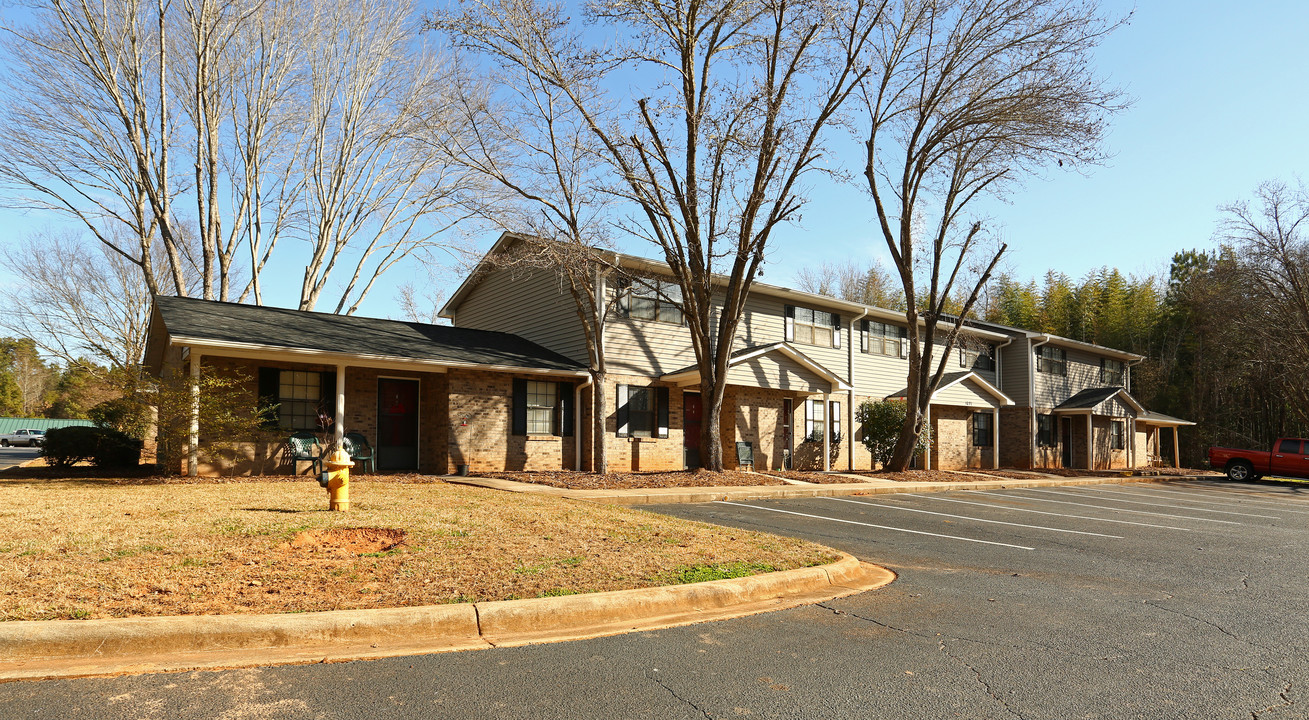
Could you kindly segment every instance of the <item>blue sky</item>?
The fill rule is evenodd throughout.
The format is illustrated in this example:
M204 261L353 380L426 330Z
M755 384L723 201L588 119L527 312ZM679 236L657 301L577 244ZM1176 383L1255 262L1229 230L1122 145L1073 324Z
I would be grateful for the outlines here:
M1052 268L1077 278L1105 264L1135 275L1166 271L1171 254L1182 249L1211 247L1221 205L1250 196L1259 182L1273 178L1294 182L1309 164L1305 76L1309 69L1309 44L1303 40L1309 25L1309 4L1287 1L1250 3L1162 1L1138 6L1130 23L1108 39L1097 56L1100 69L1136 101L1112 120L1107 145L1114 157L1085 176L1056 169L1026 181L1002 202L987 203L985 211L1010 249L1008 268L1020 278L1039 277ZM871 207L859 189L815 183L801 224L774 237L763 281L793 286L793 272L803 266L851 259L885 262L884 242L873 233ZM375 289L359 312L364 315L395 317L394 288L403 281L428 282L419 268L409 267ZM35 229L61 225L60 219L26 215L0 208L0 242L17 243ZM286 266L280 270L295 282L272 300L278 304L294 304L302 268ZM832 143L833 154L858 160L860 148L854 140L837 139ZM1131 2L1106 2L1103 9L1114 15L1132 11ZM637 254L654 255L653 248L636 242L624 248ZM480 245L488 248L496 234L487 232ZM0 268L0 282L13 282L5 268Z

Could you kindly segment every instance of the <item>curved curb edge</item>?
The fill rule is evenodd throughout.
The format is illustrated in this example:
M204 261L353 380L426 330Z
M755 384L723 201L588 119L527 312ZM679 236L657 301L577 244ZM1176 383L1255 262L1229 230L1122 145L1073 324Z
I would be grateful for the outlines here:
M185 616L79 621L19 621L0 624L0 681L64 678L359 660L583 639L732 618L812 604L882 587L896 579L893 572L840 552L840 560L828 565L685 585L604 592L552 598L413 607L269 615Z

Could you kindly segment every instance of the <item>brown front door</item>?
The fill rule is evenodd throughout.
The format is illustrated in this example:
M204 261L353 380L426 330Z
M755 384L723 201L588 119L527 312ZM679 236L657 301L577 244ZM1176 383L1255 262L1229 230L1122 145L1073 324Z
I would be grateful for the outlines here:
M378 380L378 406L377 467L379 471L414 471L418 470L419 440L419 381L413 380L383 378Z
M683 428L684 450L684 464L687 469L701 468L700 448L702 421L702 402L700 393L685 392L683 396Z

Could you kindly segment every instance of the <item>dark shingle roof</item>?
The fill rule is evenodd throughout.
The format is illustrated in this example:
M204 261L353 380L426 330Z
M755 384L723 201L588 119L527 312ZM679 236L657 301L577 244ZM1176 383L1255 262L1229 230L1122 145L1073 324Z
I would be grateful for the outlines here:
M1056 410L1089 409L1097 406L1114 395L1124 391L1123 387L1111 386L1113 387L1089 388L1077 393L1055 407Z
M211 301L189 298L160 296L155 299L158 316L171 336L223 342L246 343L282 348L463 364L492 365L544 370L578 371L586 368L581 364L513 334L436 325Z

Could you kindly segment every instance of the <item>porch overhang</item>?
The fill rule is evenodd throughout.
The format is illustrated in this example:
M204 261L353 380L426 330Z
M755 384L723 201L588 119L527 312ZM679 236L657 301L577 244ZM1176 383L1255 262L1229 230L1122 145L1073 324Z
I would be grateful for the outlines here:
M1145 411L1137 416L1137 422L1141 424L1169 427L1195 426L1195 422L1182 419L1160 413L1149 411Z
M1122 387L1103 387L1101 388L1091 388L1078 392L1059 405L1052 409L1052 413L1062 415L1110 415L1111 413L1101 412L1102 407L1112 400L1119 400L1132 411L1131 417L1137 418L1143 413L1147 412L1142 404L1134 398Z
M797 350L786 341L767 345L751 347L736 351L728 361L727 369L729 373L733 369L772 353L790 360L829 384L831 393L850 390L851 386L837 374ZM659 380L685 387L700 384L701 374L697 364L661 376ZM771 389L761 383L753 386ZM790 389L778 387L774 389Z

